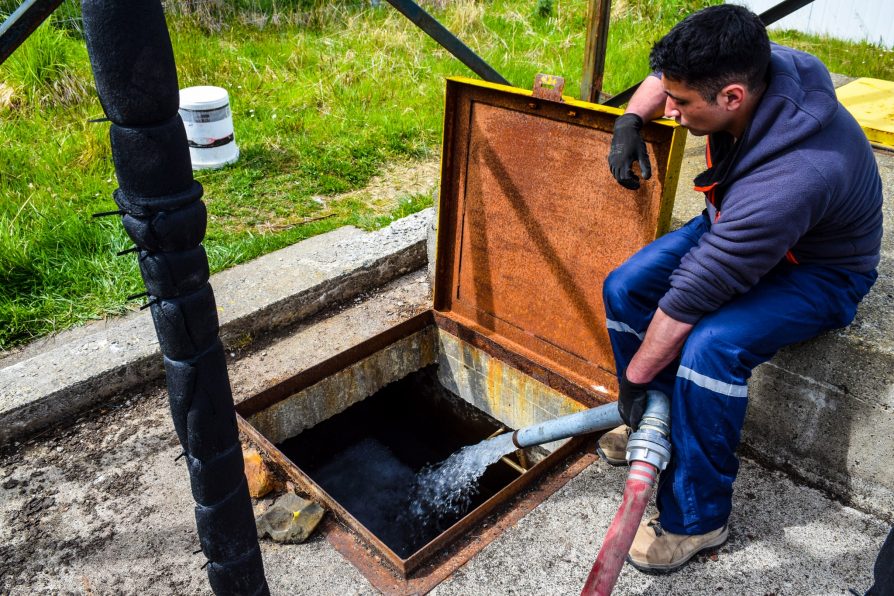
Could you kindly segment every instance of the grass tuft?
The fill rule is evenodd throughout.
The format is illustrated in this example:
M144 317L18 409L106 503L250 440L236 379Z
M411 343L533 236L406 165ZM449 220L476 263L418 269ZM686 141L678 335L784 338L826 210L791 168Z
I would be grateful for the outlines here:
M79 57L68 35L45 22L20 46L0 68L5 84L10 88L13 99L7 103L12 107L40 109L56 105L67 106L79 103L87 97L89 87L83 69L78 69L75 64Z

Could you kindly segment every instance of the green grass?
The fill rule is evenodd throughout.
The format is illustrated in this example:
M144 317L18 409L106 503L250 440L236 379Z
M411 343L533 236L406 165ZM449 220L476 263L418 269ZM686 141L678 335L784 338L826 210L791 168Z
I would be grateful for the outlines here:
M372 9L366 1L322 6L272 1L266 15L236 9L225 19L206 11L168 17L181 85L216 84L230 89L240 162L219 171L196 173L206 190L209 222L206 244L213 272L348 223L371 230L430 205L429 193L398 197L388 204L345 193L365 186L387 163L438 158L441 138L444 76L472 74L387 4ZM115 209L110 195L116 186L108 142L108 124L86 122L103 114L95 94L83 42L72 28L43 26L0 70L0 350L51 332L138 307L124 297L143 290L133 255L114 257L130 243L116 218L92 219L90 213ZM455 0L442 8L426 5L433 14L516 86L529 87L538 71L566 76L566 95L579 94L587 2L583 0ZM649 46L682 16L711 2L691 0L615 0L606 67L605 90L617 93L647 74ZM894 77L894 53L868 44L845 44L782 32L775 39L817 53L832 70L858 76Z

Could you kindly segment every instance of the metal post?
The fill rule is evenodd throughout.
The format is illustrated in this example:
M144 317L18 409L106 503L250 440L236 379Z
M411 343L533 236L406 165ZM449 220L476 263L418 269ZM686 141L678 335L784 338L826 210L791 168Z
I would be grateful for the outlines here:
M758 15L763 24L767 27L791 14L797 10L813 2L813 0L784 0L771 8ZM641 83L637 83L627 89L603 102L607 106L619 107L630 99Z
M590 0L588 9L587 30L583 72L581 86L581 99L598 104L602 90L611 8L611 0Z
M62 0L25 0L0 26L0 65L6 60L55 9L61 4Z
M766 27L768 27L775 22L784 18L799 9L811 3L814 0L785 0L760 14L759 17Z

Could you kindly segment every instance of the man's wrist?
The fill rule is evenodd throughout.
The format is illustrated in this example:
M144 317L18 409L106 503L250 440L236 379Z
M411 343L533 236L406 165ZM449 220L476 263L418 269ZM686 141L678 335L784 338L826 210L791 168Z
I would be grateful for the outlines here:
M641 129L644 123L644 119L638 114L631 112L627 112L615 120L615 127L627 125L631 125L638 131Z
M624 376L627 381L633 385L645 385L652 381L653 377L646 374L642 371L637 370L634 362L631 362L631 364L625 372Z

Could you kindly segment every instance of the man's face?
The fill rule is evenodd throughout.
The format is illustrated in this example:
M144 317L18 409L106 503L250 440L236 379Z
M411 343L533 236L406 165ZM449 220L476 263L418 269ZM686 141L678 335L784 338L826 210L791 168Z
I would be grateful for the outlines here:
M722 97L715 98L715 102L707 102L699 92L680 81L676 81L663 76L662 81L667 96L665 108L665 117L672 119L689 130L694 136L700 136L729 129L730 123L730 114L723 104Z

